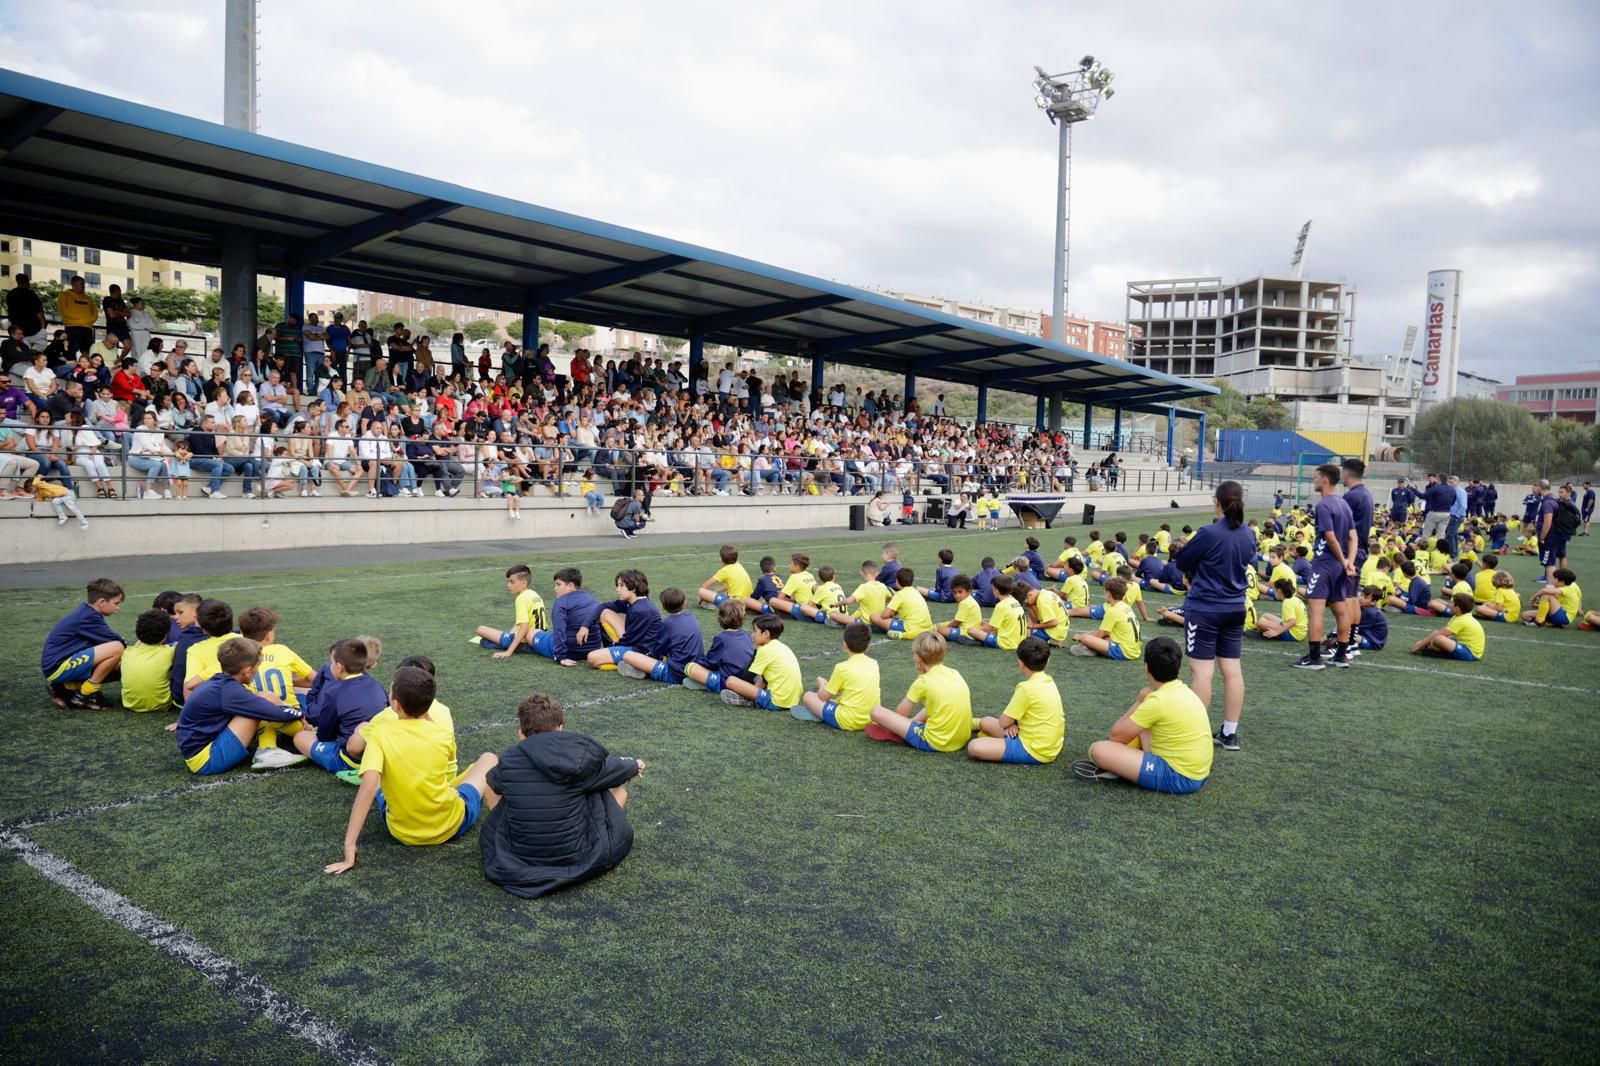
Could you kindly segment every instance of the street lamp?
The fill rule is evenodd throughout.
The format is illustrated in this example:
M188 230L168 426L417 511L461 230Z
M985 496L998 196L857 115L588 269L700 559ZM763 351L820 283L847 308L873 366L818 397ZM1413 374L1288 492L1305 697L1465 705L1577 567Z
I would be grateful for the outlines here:
M1069 238L1071 131L1074 124L1093 118L1101 101L1112 97L1115 91L1111 85L1115 75L1091 55L1085 55L1076 70L1053 75L1036 66L1035 93L1034 102L1058 128L1059 146L1053 308L1052 317L1054 341L1064 343L1069 271Z

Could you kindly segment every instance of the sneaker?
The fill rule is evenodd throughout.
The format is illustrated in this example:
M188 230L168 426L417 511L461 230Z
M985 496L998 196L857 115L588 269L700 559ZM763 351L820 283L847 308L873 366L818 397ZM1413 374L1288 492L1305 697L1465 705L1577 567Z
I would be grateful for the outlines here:
M710 601L701 601L699 605L702 609L713 610L717 610L719 605L716 604Z
M791 717L803 722L821 724L821 720L810 712L807 708L802 705L798 705L790 709Z
M1309 653L1291 664L1295 668L1319 671L1325 669L1325 664L1319 655Z
M160 494L153 490L146 490L141 494L140 498L146 500L158 500L162 498Z
M686 677L681 680L681 687L693 691L705 691L704 685L690 678Z
M1348 668L1350 665L1350 660L1342 649L1326 660L1326 665L1337 668Z
M208 493L211 499L226 499L229 497L223 492L219 490Z
M162 499L173 499L174 495L171 489L167 489L162 491Z
M1237 730L1231 735L1225 735L1220 729L1213 737L1215 745L1229 751L1236 751L1240 750L1239 734Z
M1091 760L1074 760L1071 765L1072 772L1078 777L1091 780L1105 780L1109 781L1118 779L1118 775L1102 768Z
M69 709L70 705L69 701L71 695L68 690L52 686L49 691L50 693L49 698L53 705L59 709L64 710Z
M360 772L354 769L344 769L346 770L337 771L334 775L339 782L349 785L358 787L361 783Z
M78 523L81 529L86 529L90 526L86 517L79 517Z
M822 616L825 627L836 628L842 628L841 624L834 619L829 613Z
M366 494L368 498L374 499L378 497L378 492L374 489L369 489ZM405 491L401 489L402 493Z
M211 497L214 495L214 491L207 485L202 485L200 488L200 492L207 497Z
M753 703L729 689L724 689L720 694L720 698L724 704L734 707L754 707Z
M646 679L648 675L643 671L625 662L616 664L616 671L620 676L638 680Z
M64 514L59 516L57 520L58 526L65 525L68 520L68 516Z
M869 722L866 726L864 732L869 739L881 742L905 743L904 738L885 727L875 722Z
M480 642L481 638L476 635L469 638L469 644L476 646L481 646Z
M1069 654L1082 657L1095 657L1096 653L1085 645L1079 644L1073 644L1069 650Z
M622 536L627 539L634 539L635 536L634 532L627 530L619 530Z
M303 488L298 490L298 494L299 498L307 498L307 490Z
M313 488L309 490L308 495L312 497L320 497L321 493L319 488Z
M88 696L75 692L70 695L67 700L69 707L80 710L107 711L115 709L113 705L104 699L98 692Z
M256 750L249 767L253 771L260 771L280 769L306 762L308 756L276 747Z

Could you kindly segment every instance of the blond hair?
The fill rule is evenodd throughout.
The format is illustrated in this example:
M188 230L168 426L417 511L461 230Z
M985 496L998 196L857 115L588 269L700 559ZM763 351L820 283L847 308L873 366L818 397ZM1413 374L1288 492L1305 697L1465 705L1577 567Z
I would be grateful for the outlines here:
M940 665L945 659L947 647L946 639L935 630L928 630L918 635L913 642L913 654L926 666Z

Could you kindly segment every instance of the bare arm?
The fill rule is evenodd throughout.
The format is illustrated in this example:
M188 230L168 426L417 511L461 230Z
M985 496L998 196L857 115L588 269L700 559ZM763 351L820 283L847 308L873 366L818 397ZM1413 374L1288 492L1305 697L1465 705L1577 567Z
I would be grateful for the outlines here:
M375 770L362 774L360 787L353 803L344 841L344 861L328 864L324 869L325 873L338 874L346 872L356 865L359 836L381 786L381 772Z

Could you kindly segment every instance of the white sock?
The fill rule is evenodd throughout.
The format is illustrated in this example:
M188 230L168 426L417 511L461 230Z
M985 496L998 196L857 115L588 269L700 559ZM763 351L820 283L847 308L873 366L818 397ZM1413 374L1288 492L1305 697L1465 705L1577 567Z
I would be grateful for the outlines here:
M1238 726L1238 722L1230 722L1225 720L1222 725L1222 735L1226 737L1234 735L1237 731Z

